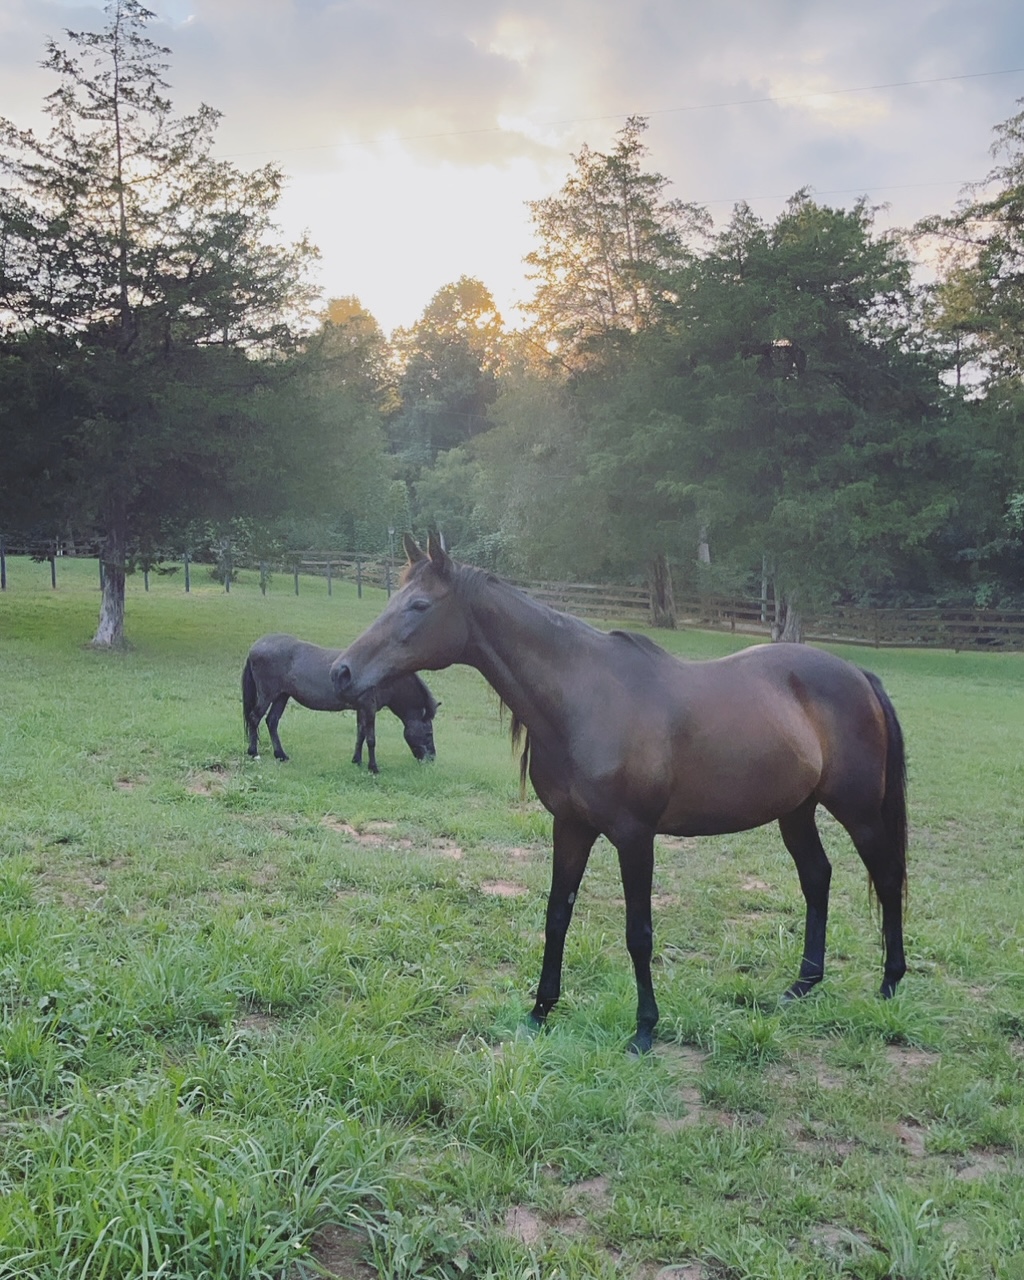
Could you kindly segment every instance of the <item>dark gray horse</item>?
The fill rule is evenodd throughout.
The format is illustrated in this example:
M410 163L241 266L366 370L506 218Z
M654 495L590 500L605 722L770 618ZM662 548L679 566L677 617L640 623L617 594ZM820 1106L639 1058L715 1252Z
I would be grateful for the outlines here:
M250 649L242 674L243 715L249 741L248 755L258 757L258 727L265 716L276 759L288 760L278 734L278 725L290 697L311 710L332 711L355 710L357 714L357 741L352 763L361 764L364 740L368 750L368 769L377 774L375 751L375 716L378 708L387 707L403 722L405 739L416 760L434 759L433 720L439 705L422 679L413 673L382 682L378 687L354 701L337 694L330 678L330 667L342 651L320 647L287 634L267 634L256 641Z

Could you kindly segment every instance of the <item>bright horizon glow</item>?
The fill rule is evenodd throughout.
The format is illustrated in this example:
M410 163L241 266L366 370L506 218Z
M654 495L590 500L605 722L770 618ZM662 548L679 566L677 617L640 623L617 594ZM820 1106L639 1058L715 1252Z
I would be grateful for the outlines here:
M319 273L326 298L355 295L386 332L413 325L436 292L464 275L479 279L490 291L507 328L523 323L518 307L528 299L532 287L523 275L522 260L534 244L526 200L539 198L565 180L525 158L470 168L446 161L435 164L414 155L399 140L389 139L372 145L339 148L332 170L289 176L276 219L293 236L307 226L322 255ZM337 218L318 214L315 227L302 221L313 210L338 209Z

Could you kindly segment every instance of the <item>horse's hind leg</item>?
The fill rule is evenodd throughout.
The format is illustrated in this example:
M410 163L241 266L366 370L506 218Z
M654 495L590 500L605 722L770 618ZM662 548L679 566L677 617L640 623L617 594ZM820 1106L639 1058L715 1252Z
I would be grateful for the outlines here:
M854 844L866 867L881 907L884 961L882 982L879 994L887 999L894 995L898 984L906 972L902 925L903 903L905 884L905 861L902 855L894 852L893 842L887 833L884 821L880 818L877 822L863 825L846 825Z
M275 757L282 762L289 759L283 748L278 732L278 725L286 707L289 698L289 694L281 694L273 702L267 714L266 723L272 742Z
M654 1031L659 1015L654 993L651 966L653 943L651 904L654 852L653 834L642 831L626 841L616 842L626 906L626 936L627 948L634 967L638 999L636 1032L628 1047L635 1053L646 1053L652 1049Z
M815 821L816 802L812 797L797 809L779 820L780 831L785 844L795 863L806 905L805 929L803 954L798 977L783 995L784 1000L795 999L805 995L823 979L824 971L826 932L831 874L831 865L821 842Z

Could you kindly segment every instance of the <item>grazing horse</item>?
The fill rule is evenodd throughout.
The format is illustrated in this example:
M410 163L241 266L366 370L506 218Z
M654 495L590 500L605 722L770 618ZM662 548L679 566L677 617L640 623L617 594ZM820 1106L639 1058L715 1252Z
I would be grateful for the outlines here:
M651 977L651 897L655 835L722 835L776 822L796 866L807 907L801 969L784 998L801 997L822 980L831 867L815 824L819 803L845 827L867 869L881 905L884 964L881 996L891 997L905 972L901 919L906 880L906 778L902 731L878 678L827 652L796 644L758 645L717 660L681 661L641 635L620 631L604 632L540 603L489 573L455 562L432 536L426 554L407 536L408 563L400 587L378 619L334 662L331 675L340 697L359 698L381 682L410 671L467 663L482 673L512 713L513 741L525 742L520 769L553 817L553 872L547 908L543 964L530 1021L540 1026L559 997L564 941L589 855L600 833L617 849L626 906L626 941L636 977L638 1004L634 1052L649 1050L658 1014Z
M311 710L334 711L355 710L357 714L357 739L352 763L361 764L364 740L368 750L368 771L379 773L375 753L375 716L378 708L387 707L403 722L405 739L416 760L435 758L432 723L439 705L422 679L411 672L385 681L354 698L337 694L330 678L330 668L342 651L320 647L286 634L268 634L255 641L249 652L242 674L243 715L249 741L248 755L258 757L258 727L265 716L276 759L288 760L278 734L278 725L290 697Z

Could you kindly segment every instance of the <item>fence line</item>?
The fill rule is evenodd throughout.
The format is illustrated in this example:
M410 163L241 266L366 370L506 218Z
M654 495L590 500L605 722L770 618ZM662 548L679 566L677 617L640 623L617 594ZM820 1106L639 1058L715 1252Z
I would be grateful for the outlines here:
M888 647L926 647L996 651L1024 651L1024 610L989 610L958 607L876 608L839 606L804 614L804 636L809 641ZM397 571L389 555L304 549L267 560L228 557L225 589L229 589L231 573L238 569L259 570L261 588L265 593L270 573L292 575L297 595L302 574L326 578L328 595L338 579L354 583L361 598L363 585L391 592L397 583ZM620 620L646 626L651 624L650 592L646 586L515 580L515 585L558 610L600 620ZM760 636L770 635L771 623L762 600L735 596L677 596L675 601L676 625ZM7 589L7 556L25 555L50 565L51 583L55 588L61 549L55 542L13 545L0 538L0 588ZM93 544L78 542L68 558L95 558ZM181 558L185 566L184 589L188 592L190 556Z

